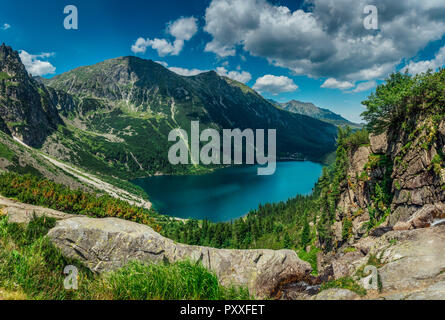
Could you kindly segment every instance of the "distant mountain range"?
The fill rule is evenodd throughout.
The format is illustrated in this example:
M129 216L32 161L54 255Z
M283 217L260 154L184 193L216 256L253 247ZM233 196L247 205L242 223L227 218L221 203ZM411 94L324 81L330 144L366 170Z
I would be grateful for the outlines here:
M327 109L320 108L316 106L312 103L307 103L295 100L292 100L288 102L282 103L277 102L273 100L268 100L273 104L282 109L296 114L304 115L323 121L327 122L336 126L349 126L352 128L361 128L363 125L354 123L331 111Z
M201 129L214 128L218 130L235 128L246 129L277 129L277 155L281 158L306 159L320 161L335 149L336 129L334 125L300 114L293 114L277 108L252 89L239 82L223 77L212 71L189 77L179 75L152 61L133 57L123 57L109 60L90 66L81 67L50 79L34 78L28 74L17 52L2 44L0 48L0 130L53 157L91 172L123 179L131 179L159 173L168 174L194 173L201 168L176 166L169 164L167 155L169 147L168 134L173 128L182 128L189 132L191 120L200 120Z

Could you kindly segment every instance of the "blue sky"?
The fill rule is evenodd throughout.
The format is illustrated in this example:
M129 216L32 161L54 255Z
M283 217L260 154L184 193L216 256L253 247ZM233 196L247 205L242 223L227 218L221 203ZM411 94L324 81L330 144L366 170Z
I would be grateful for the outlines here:
M318 106L330 109L353 121L360 122L361 102L389 73L409 67L413 74L445 65L445 5L440 1L344 0L337 1L319 0L294 1L238 0L125 0L84 0L56 1L0 0L0 41L22 51L22 57L29 71L48 77L82 66L121 56L133 55L162 62L174 71L184 74L192 74L200 71L213 70L245 82L265 96L281 102L293 99L314 103ZM66 16L63 12L65 5L75 5L78 10L79 30L67 30L62 26ZM378 30L365 29L363 22L367 15L362 11L367 4L373 4L378 10Z

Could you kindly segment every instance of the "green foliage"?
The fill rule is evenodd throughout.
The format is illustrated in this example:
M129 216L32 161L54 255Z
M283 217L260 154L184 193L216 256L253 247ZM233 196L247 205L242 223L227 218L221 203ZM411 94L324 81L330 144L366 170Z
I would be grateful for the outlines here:
M370 220L368 225L368 229L372 229L374 227L378 226L385 221L391 212L390 204L392 201L392 194L383 188L380 183L375 185L374 194L371 196L372 202L371 206L368 209L370 217Z
M305 216L301 238L301 245L304 249L311 241L310 234L310 227L306 217Z
M187 262L161 265L149 265L133 262L121 269L101 276L93 274L77 262L63 257L58 249L54 247L46 236L48 230L54 226L55 220L47 217L35 218L26 226L7 222L8 217L0 217L0 287L8 290L15 291L19 290L25 294L28 299L63 300L89 300L93 299L120 300L173 300L195 299L199 300L250 299L247 289L234 287L226 288L220 285L216 276L199 264ZM63 269L68 265L76 265L79 270L79 290L65 290Z
M312 275L317 276L318 274L318 263L317 256L320 251L320 249L313 247L308 253L305 249L301 249L298 253L299 258L311 264L312 270Z
M347 241L352 235L352 221L349 219L345 218L343 221L342 228L342 237L343 241Z
M398 73L393 74L387 79L385 84L378 86L375 93L372 93L368 99L363 102L367 109L361 116L368 122L368 129L375 133L380 133L390 128L399 128L406 131L413 127L416 114L429 115L443 118L443 113L445 109L445 97L443 93L445 90L445 70L442 69L435 73L429 71L425 73L414 76Z
M21 175L14 173L4 173L0 175L0 194L10 198L14 198L22 202L52 208L63 212L101 218L106 217L116 217L152 226L155 230L160 231L160 227L155 222L156 215L154 211L133 206L124 201L112 197L108 195L100 195L92 193L87 193L80 190L70 190L69 188L51 181L27 174L28 175Z
M0 158L4 158L10 161L13 161L14 157L15 154L5 145L1 143L0 144Z
M411 96L414 84L414 79L407 74L396 73L391 75L389 79L387 79L385 84L378 86L375 93L372 93L368 99L361 103L366 106L367 110L361 114L362 116L368 124L368 129L373 132L377 133L381 133L388 129L390 125L402 119L405 115L407 101Z
M184 222L171 219L167 221L159 222L162 226L162 231L164 235L176 241L193 245L209 246L219 248L226 248L249 249L262 248L279 249L300 247L312 241L308 220L316 215L318 211L317 197L315 194L308 196L298 196L287 201L273 204L260 205L258 209L252 211L245 217L229 222L214 223L206 220L202 221L190 220ZM304 230L306 224L306 232Z
M341 278L325 283L323 283L321 287L321 291L334 288L346 289L352 291L361 296L365 296L367 293L367 291L353 280L351 277L344 277L346 278Z
M49 218L43 218L35 219L26 227L21 225L8 223L7 217L0 217L0 287L11 290L21 289L30 299L71 299L75 297L74 293L63 289L63 283L64 279L63 270L67 265L77 265L87 279L91 274L82 269L80 265L73 261L65 259L60 253L45 236L49 228L54 225L55 221Z
M443 162L444 164L442 157L438 154L436 154L433 158L431 162L433 169L436 174L436 175L440 175L441 173L442 168L444 167Z
M104 292L102 294L111 295L114 300L215 300L250 299L248 291L243 288L239 289L234 287L227 289L220 285L217 277L206 269L201 265L189 262L180 262L169 265L144 265L140 263L132 262L127 267L105 276L104 285L98 288Z
M11 76L10 76L5 72L0 72L0 81L5 80L7 80L11 78Z

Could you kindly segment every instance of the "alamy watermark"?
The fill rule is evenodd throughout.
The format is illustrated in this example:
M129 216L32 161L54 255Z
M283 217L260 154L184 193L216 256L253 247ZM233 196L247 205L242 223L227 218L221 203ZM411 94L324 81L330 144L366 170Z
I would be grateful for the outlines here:
M64 280L64 288L67 290L78 290L78 270L77 266L69 265L64 268L64 274L68 275L67 276Z
M365 29L370 30L378 30L378 10L376 6L374 5L368 5L364 7L364 9L363 13L367 15L364 20L363 23Z
M72 5L66 5L63 12L67 15L64 19L63 25L66 30L78 30L78 10L76 6Z
M176 143L170 147L168 155L169 162L174 165L202 164L207 165L218 165L222 164L227 165L233 164L242 165L245 158L245 164L253 165L256 164L267 166L258 168L258 175L271 175L275 173L276 167L276 129L268 129L267 156L265 152L265 129L246 129L242 131L239 129L226 129L222 130L222 139L219 132L214 129L206 129L200 132L199 121L191 121L190 140L187 132L182 129L175 129L170 132L168 140ZM243 146L245 146L245 156L243 157ZM201 143L207 143L201 147Z

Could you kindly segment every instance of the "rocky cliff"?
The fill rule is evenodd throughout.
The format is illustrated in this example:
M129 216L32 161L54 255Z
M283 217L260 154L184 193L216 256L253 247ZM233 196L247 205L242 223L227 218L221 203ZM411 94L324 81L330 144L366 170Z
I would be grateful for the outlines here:
M321 298L330 299L338 298L353 299L444 299L444 286L445 255L442 249L445 218L445 117L442 112L412 112L406 121L398 123L380 135L370 135L369 144L351 147L347 150L345 178L339 183L339 192L332 231L334 250L318 255L318 268L323 279L352 279L365 288L371 289L365 297L361 297L336 290L320 294ZM369 287L370 274L364 271L367 266L373 268L378 276L378 288Z
M369 231L367 227L371 219L376 219L376 211L380 212L381 224L377 220L378 227L388 230L394 227L398 229L420 227L421 225L407 225L406 223L419 216L428 216L422 226L428 226L445 216L445 172L443 158L445 151L445 120L439 118L435 121L430 117L425 117L421 114L414 120L415 126L411 131L400 130L392 131L376 136L370 135L370 145L360 147L349 154L349 168L347 174L347 181L344 185L341 193L336 216L335 230L336 240L341 241L341 234L345 221L351 222L352 230L351 241L358 240Z
M57 125L62 123L57 110L51 99L49 94L45 86L31 77L26 70L20 59L18 52L4 45L0 45L0 129L6 133L11 133L29 145L36 147L41 146L45 140L47 136L57 129Z

